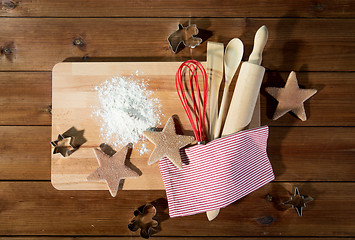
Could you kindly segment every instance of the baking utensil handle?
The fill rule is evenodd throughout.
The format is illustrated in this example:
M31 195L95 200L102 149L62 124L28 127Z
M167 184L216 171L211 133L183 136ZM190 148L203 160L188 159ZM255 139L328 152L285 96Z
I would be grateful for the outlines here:
M210 130L211 140L213 140L213 133L215 126L216 121L218 117L218 100L219 90L218 88L212 87L210 91Z
M222 137L242 130L247 127L251 120L252 116L257 100L264 74L265 68L261 66L247 62L244 62L241 67L240 73L234 91L231 103L229 108L224 127L222 133Z
M216 210L207 211L206 214L209 221L211 221L217 217L220 211L220 209L216 209Z
M227 114L228 106L227 102L229 98L229 86L225 86L223 93L223 97L221 103L217 121L216 122L214 131L213 135L214 139L219 138L221 133L222 126L225 120Z
M266 26L264 25L258 29L255 35L253 49L248 61L250 63L256 64L257 65L261 65L262 59L262 53L267 42L268 36L268 30Z
M223 43L211 42L207 42L207 73L209 81L210 96L209 97L210 106L209 127L209 138L213 138L214 127L218 117L218 98L220 85L222 81L223 75L223 65L224 51L224 47Z

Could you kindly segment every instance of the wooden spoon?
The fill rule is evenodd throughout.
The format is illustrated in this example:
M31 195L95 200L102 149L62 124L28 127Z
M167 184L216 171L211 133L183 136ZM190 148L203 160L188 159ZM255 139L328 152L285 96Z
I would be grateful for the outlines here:
M236 71L240 64L243 55L244 47L242 42L239 38L235 38L230 41L226 47L225 51L224 60L225 82L222 101L221 102L218 118L216 122L213 135L214 139L219 138L221 133L222 126L226 117L229 104L227 104L229 97L229 88Z

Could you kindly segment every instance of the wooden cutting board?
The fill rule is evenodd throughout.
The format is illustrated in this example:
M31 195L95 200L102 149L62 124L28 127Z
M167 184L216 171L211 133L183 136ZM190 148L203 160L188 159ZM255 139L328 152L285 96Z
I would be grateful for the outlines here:
M94 87L99 85L104 81L115 76L129 76L139 71L137 79L144 78L148 83L148 89L154 92L153 96L160 99L162 114L161 118L162 126L153 126L161 129L170 116L175 114L179 117L184 133L191 135L191 128L176 92L175 83L175 73L182 62L123 62L111 63L104 62L100 63L59 63L53 68L52 77L52 141L56 140L58 136L73 127L82 133L86 141L78 150L68 157L64 158L59 154L52 154L51 163L51 183L57 190L107 190L106 184L102 182L90 182L86 181L87 176L99 166L92 149L105 142L100 136L100 122L91 116L94 107L99 105ZM122 190L155 190L164 189L158 163L148 166L147 161L154 145L147 141L147 147L150 151L140 156L140 142L132 151L129 162L142 173L139 178L122 180L120 185ZM260 126L259 104L257 104L250 127ZM117 150L123 146L118 146Z

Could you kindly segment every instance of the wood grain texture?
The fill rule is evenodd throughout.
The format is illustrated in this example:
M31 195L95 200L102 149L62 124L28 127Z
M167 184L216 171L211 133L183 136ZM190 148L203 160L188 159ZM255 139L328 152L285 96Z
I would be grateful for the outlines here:
M0 179L5 180L9 179L16 180L50 180L50 135L51 131L50 127L41 127L37 126L25 127L8 127L0 126Z
M41 73L29 72L25 73L19 72L15 73L5 72L0 72L0 125L51 125L51 118L49 112L49 108L51 104L51 73Z
M107 0L98 2L94 0L85 1L83 0L74 2L69 0L56 1L44 0L30 1L32 0L19 0L15 1L7 0L3 0L0 16L15 17L155 17L257 17L333 17L350 18L354 16L355 12L355 6L353 1L349 0L340 0L336 1L326 0L318 1L304 0L294 1L290 0L264 1L266 0L251 2L247 0L221 2L217 0L207 0L202 3L196 0L184 0L179 2L166 0L150 1L141 1L137 0L131 1L123 1Z
M354 145L355 133L354 128L343 128L339 127L335 128L327 127L303 127L305 128L295 127L290 128L282 127L270 127L270 134L268 142L268 154L276 176L276 181L340 181L355 181L354 173L355 169L354 156Z
M276 181L354 181L354 174L355 164L353 160L354 156L354 143L353 139L355 138L354 128L344 127L319 127L315 128L305 127L270 127L270 134L268 142L268 154L276 176ZM50 137L51 127L0 127L0 173L1 179L12 180L50 180Z
M164 61L169 60L178 61L192 57L204 61L206 56L206 41L191 51L186 48L176 55L171 50L168 45L167 36L176 30L179 23L188 23L189 19L171 18L162 19L158 18L120 18L116 19L92 18L0 18L0 25L0 46L4 49L9 49L0 58L0 71L51 70L55 64L69 58L74 59L105 57L112 61ZM196 24L200 30L200 36L206 40L223 42L225 44L234 37L239 37L245 43L245 60L251 52L255 31L264 24L269 28L269 40L265 48L262 65L271 70L284 71L297 71L307 69L307 71L355 71L353 61L355 54L355 19L316 19L284 18L280 19L270 18L257 19L227 18L196 18L189 21ZM79 37L82 41L82 46L73 45L73 41Z
M207 237L209 236L201 237L174 237L168 236L170 237L165 237L159 236L159 239L165 240L169 239L174 240L190 240L188 239L195 240L226 240L239 239L258 240L262 239L263 240L274 240L281 239L278 237L261 237L263 238L255 237L247 237L247 238L243 236L241 237L236 236L232 237ZM351 240L354 238L348 238L344 237L340 238L332 238L326 237L328 238L308 237L282 237L283 240L314 240L318 240L322 239L327 240ZM80 237L76 237L75 240L112 240L116 239L123 240L132 240L132 237ZM68 239L71 240L71 238Z
M222 210L218 218L212 222L207 221L205 214L200 214L182 218L167 219L166 211L161 211L158 218L167 220L161 222L161 232L156 236L181 236L182 232L186 236L308 236L354 236L353 220L348 215L354 213L355 188L354 183L296 183L271 183ZM57 191L47 182L0 182L0 189L1 200L0 231L3 235L95 235L137 236L137 233L129 232L127 225L132 216L134 209L149 201L165 198L165 191L128 191L120 192L116 198L110 197L108 192L92 191ZM280 202L287 200L293 186L298 186L302 194L311 196L316 199L306 206L303 217L299 217L294 209L281 207ZM274 202L269 202L264 198L268 194L274 197Z
M290 114L287 114L275 122L271 119L276 107L277 103L271 96L264 91L265 87L283 87L289 73L283 72L268 71L265 75L262 88L261 101L261 120L263 124L274 126L355 126L355 98L352 96L355 91L355 73L351 72L297 72L297 77L300 85L306 88L313 88L318 90L317 94L305 103L306 112L308 119L305 123ZM0 125L51 125L51 117L47 109L51 104L51 73L25 72L0 72L0 113ZM175 85L164 85L163 87L171 92L175 91ZM234 89L235 79L230 88ZM157 85L152 82L153 87Z
M289 112L274 122L272 118L278 102L270 95L265 90L266 87L283 87L290 72L285 72L281 73L277 72L266 72L261 91L261 109L262 123L272 126L354 126L355 114L355 99L353 94L355 93L355 73L340 73L318 72L296 72L298 83L301 88L312 89L317 89L318 92L304 103L307 117L307 121L303 122Z
M73 240L78 239L75 237L57 237L39 236L34 237L32 236L24 236L20 237L16 236L10 236L6 237L0 237L0 240L35 240L39 239L52 240Z
M137 236L121 237L122 236L100 237L89 236L85 237L59 237L37 236L36 237L30 236L24 236L20 237L16 236L17 237L0 237L0 240L35 240L39 239L40 240L44 239L45 240L123 240L142 239ZM159 240L203 240L224 240L241 239L245 239L245 236L240 237L236 236L232 237L207 237L209 236L201 237L190 237L192 236L184 237L178 237L168 236L170 237L159 236ZM352 240L353 238L342 237L340 238L332 238L326 237L328 238L308 237L282 237L282 239L303 240L318 240L322 239L331 240ZM280 239L279 237L263 237L262 240L275 240ZM260 240L260 238L256 237L248 237L247 240Z
M100 86L114 75L118 75L139 83L144 79L148 84L147 89L152 92L147 98L159 98L159 107L153 109L160 116L160 124L152 127L163 128L166 123L171 116L177 115L181 127L186 135L193 136L191 125L182 107L174 84L175 72L183 62L122 62L118 63L60 63L53 68L52 93L53 108L52 113L52 141L56 140L59 134L64 132L73 127L80 131L84 131L84 137L88 141L74 154L64 159L60 154L52 155L51 181L54 187L59 190L104 190L108 188L104 181L87 181L87 177L99 166L94 156L93 148L98 147L102 143L106 143L119 150L127 144L117 143L116 138L110 139L101 136L102 118L93 116L93 110L101 107L98 98L98 94L94 86ZM140 153L143 141L135 142L131 153L129 162L140 176L138 178L124 179L123 190L163 190L164 186L157 163L148 166L148 159L154 148L154 144L146 139L145 141L148 151L144 154ZM251 122L248 128L260 127L260 116L251 110ZM256 112L259 113L260 106L258 103ZM200 87L202 90L202 80L200 80ZM145 110L137 114L145 114ZM133 117L126 120L134 121ZM206 62L201 63L206 68ZM141 116L140 121L145 120Z

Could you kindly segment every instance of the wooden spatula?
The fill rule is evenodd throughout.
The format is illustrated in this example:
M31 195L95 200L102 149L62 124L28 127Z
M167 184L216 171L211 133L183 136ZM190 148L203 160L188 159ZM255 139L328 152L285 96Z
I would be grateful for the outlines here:
M210 108L210 113L209 124L210 128L209 131L210 135L209 137L212 141L213 139L214 128L218 117L218 97L220 85L222 81L223 75L223 67L224 47L223 43L212 42L208 41L207 44L207 73L209 81L210 97L209 96Z
M215 125L213 135L213 139L219 138L221 131L223 123L227 114L228 106L227 102L229 98L229 88L236 71L241 61L243 55L244 47L242 42L239 38L235 38L230 41L226 47L224 57L224 61L225 83L224 88L223 95L219 111L218 118ZM218 216L220 209L210 211L206 212L208 220L211 221Z
M224 44L215 42L207 42L207 73L209 80L210 98L209 96L210 105L209 134L210 141L214 139L213 137L215 125L218 118L218 101L220 84L221 84L223 76L223 68L224 48ZM217 216L219 212L219 209L212 211L206 212L208 219L213 219L215 215Z

